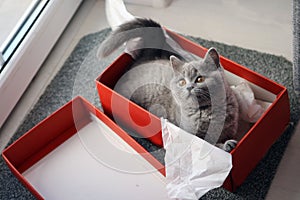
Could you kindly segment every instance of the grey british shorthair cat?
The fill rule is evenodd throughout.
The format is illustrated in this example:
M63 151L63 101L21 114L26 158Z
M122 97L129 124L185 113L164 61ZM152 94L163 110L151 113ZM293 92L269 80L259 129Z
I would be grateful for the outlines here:
M135 56L136 61L120 79L114 89L119 93L158 116L166 118L171 122L190 133L198 136L226 151L230 152L237 144L235 137L238 126L238 104L236 98L228 84L225 78L223 69L220 63L219 56L217 52L214 48L210 48L203 59L190 61L188 62L177 52L172 47L166 43L165 35L161 26L152 20L139 18L122 25L109 36L102 44L98 53L100 57L105 57L125 42L137 37L141 38L138 42L133 44L139 47L133 49L131 53ZM154 32L142 28L155 27ZM135 34L126 31L136 29Z

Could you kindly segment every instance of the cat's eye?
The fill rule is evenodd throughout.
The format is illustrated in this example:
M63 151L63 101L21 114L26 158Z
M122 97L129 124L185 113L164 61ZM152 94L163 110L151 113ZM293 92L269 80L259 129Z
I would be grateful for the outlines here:
M186 85L186 81L183 79L182 78L179 82L179 86L183 86Z
M205 81L205 77L201 76L198 76L195 81L195 83L201 83Z

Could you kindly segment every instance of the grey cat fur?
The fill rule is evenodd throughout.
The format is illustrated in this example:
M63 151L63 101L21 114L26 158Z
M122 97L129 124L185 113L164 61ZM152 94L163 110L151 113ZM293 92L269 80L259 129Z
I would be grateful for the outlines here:
M136 61L120 79L114 89L119 93L158 116L166 118L171 122L192 134L196 135L217 146L227 151L231 151L236 145L235 137L238 126L238 103L225 78L224 73L219 60L219 56L217 52L214 48L210 48L203 59L186 62L165 41L165 36L163 31L159 24L151 20L145 19L137 19L122 25L109 36L102 44L98 52L100 57L105 57L125 42L131 41L137 37L141 38L136 48L133 53L136 57ZM150 34L145 28L152 27L156 29ZM185 84L179 85L180 81ZM134 28L138 30L135 34ZM149 44L154 40L153 44Z

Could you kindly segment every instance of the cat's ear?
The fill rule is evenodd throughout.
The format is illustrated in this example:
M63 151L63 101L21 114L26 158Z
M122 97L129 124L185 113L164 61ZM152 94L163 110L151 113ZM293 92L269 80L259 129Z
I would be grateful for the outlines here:
M210 48L207 52L205 56L204 61L205 62L213 64L215 64L217 68L220 68L220 66L221 68L219 55L215 48Z
M171 67L172 65L174 71L178 72L182 71L180 70L184 63L178 58L176 56L172 55L171 54L170 59Z

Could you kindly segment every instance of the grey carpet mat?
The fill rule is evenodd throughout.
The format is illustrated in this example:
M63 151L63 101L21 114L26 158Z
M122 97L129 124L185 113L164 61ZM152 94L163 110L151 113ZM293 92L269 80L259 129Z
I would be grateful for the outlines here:
M300 0L293 0L293 43L293 60L294 66L293 64L294 70L293 69L294 74L294 88L300 95Z
M115 54L104 60L98 60L95 56L98 46L109 33L110 29L106 29L99 32L83 37L64 64L62 68L57 74L47 88L34 107L27 116L22 124L9 143L10 144L31 128L36 124L69 101L75 96L80 95L84 97L101 109L101 107L95 85L95 79L103 70L120 52L116 52ZM292 84L292 63L284 58L255 51L227 45L194 37L187 37L205 47L216 47L220 54L265 76L287 87L289 92L291 109L291 122L296 123L299 118L299 107L297 104L297 98L293 91ZM249 176L241 187L234 193L229 192L222 188L215 189L207 193L202 199L252 199L264 199L274 176L281 158L293 131L293 125L291 125L280 138L271 148L268 153ZM1 157L0 162L0 199L35 199L11 173ZM149 150L156 148L147 141L142 140L141 143ZM156 156L161 162L163 159L163 152L159 152Z

